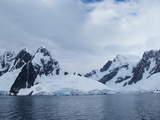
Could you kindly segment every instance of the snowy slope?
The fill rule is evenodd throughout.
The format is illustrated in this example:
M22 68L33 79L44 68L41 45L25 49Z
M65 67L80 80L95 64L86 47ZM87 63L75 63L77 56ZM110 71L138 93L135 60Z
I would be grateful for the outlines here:
M8 93L9 93L11 87L14 82L14 81L18 75L21 70L22 69L17 69L19 70L15 70L12 72L8 72L1 76L0 79L0 91L4 91Z
M158 73L151 76L151 77L147 79L145 78L144 78L135 84L130 85L123 87L122 87L118 89L117 90L123 93L134 92L159 92L160 90L160 73Z
M82 77L75 75L71 75L63 76L65 75L62 75L58 76L43 76L39 77L36 79L36 83L39 83L28 89L21 89L18 94L19 95L27 95L32 92L32 95L76 95L93 94L106 94L113 93L111 90L111 89L104 85L99 82Z

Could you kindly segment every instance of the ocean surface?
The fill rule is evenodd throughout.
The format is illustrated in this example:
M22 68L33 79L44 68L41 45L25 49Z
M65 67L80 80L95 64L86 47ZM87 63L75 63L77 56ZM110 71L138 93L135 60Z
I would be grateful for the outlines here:
M160 120L160 94L155 94L149 93L151 94L135 94L117 95L101 95L79 96L20 96L16 97L12 96L4 96L0 97L0 120Z

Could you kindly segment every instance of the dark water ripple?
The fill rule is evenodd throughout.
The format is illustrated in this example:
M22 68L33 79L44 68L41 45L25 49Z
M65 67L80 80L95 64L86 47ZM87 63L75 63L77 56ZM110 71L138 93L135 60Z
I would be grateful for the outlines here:
M0 120L160 120L160 94L136 94L132 95L117 95L95 96L58 96L60 97L52 96L34 96L6 97L0 97Z

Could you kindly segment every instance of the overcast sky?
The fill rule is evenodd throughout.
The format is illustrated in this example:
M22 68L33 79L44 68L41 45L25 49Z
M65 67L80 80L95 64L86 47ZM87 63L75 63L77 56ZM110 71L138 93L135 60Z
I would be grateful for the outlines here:
M160 48L160 0L130 0L122 2L117 2L113 0L104 0L100 2L85 3L80 0L0 0L0 53L7 49L7 50L11 50L18 51L25 47L26 47L32 51L36 51L36 50L40 45L44 45L52 54L54 59L58 60L60 65L64 70L72 72L76 71L82 73L88 72L93 69L98 69L102 67L108 60L112 60L117 54L131 54L141 56L145 50L158 49Z

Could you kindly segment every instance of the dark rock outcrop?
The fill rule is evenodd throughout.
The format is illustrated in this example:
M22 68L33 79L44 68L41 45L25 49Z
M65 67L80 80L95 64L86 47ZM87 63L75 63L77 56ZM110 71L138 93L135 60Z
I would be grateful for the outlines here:
M40 76L43 75L47 76L49 75L53 75L53 71L56 70L56 74L58 75L60 71L60 69L58 63L58 62L53 59L50 53L46 48L41 46L37 51L33 57L28 53L24 50L23 50L18 54L14 63L14 68L18 68L17 69L22 67L21 71L17 77L10 90L10 93L16 95L19 91L20 89L25 88L31 88L34 84L38 84L39 83L35 83L35 80L38 75Z
M68 72L64 72L64 75L68 75L69 73Z
M103 78L99 80L99 82L103 83L103 84L106 84L107 81L110 81L112 78L114 78L117 74L122 68L128 69L128 65L124 65L113 69L112 71L109 72L108 74L107 74ZM122 80L115 83L119 83L125 80L126 80L126 78L123 79L123 80L121 79ZM127 77L127 76L126 76ZM127 79L128 79L128 78Z
M108 81L112 79L113 77L117 75L119 68L115 68L113 71L106 75L101 79L98 81L104 84Z
M108 70L112 63L113 62L109 60L100 70L100 72L103 72Z
M28 52L27 51L25 47L24 49L23 49L19 52L15 58L14 64L13 65L11 69L12 70L21 68L21 67L27 63L32 59L32 55Z
M133 71L133 75L132 79L128 82L128 85L130 85L134 83L136 83L142 79L145 71L149 71L149 73L148 77L150 77L150 75L160 72L160 51L156 51L152 50L150 51L144 52L142 59L139 61L136 67L134 67L132 73ZM152 69L151 66L151 65L154 61L155 63L155 64ZM148 70L153 69L150 71Z
M81 77L82 75L79 73L76 72L72 75L76 75Z
M19 91L20 89L25 88L29 88L34 85L35 78L36 78L38 74L31 62L28 63L24 66L19 74L16 79L13 85L11 86L10 93L13 93L15 96Z
M130 76L125 76L124 78L120 77L118 77L117 81L114 83L120 83L132 77Z
M45 74L47 76L49 74L51 74L54 69L54 64L58 64L58 62L53 59L50 53L46 48L41 46L40 49L39 47L33 59L34 63L34 64L38 70L40 72L37 74L41 75ZM37 61L38 58L40 60ZM38 57L42 56L41 57L41 58ZM34 60L35 58L36 60Z
M98 70L93 70L90 72L85 74L85 75L83 76L88 78L97 73L96 71Z

